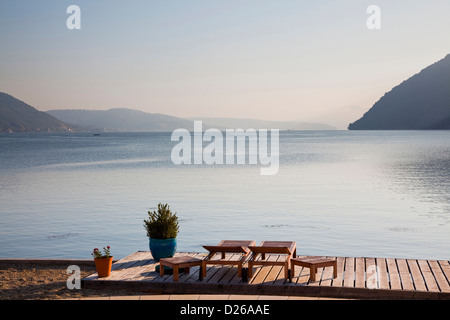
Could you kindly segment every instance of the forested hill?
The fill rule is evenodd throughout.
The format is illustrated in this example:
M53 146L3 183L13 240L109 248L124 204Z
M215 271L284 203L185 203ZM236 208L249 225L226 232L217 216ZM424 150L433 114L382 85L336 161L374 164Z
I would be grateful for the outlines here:
M443 59L426 68L417 74L397 86L387 93L377 102L373 106L362 118L349 125L349 130L409 130L450 129L450 54Z

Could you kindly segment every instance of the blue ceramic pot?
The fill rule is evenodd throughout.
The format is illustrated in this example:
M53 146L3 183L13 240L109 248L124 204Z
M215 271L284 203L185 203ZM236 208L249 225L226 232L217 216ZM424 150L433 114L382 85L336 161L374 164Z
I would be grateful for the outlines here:
M177 242L176 238L166 239L159 239L149 238L149 247L152 255L155 260L158 261L162 258L164 258L173 257L176 251L177 247Z

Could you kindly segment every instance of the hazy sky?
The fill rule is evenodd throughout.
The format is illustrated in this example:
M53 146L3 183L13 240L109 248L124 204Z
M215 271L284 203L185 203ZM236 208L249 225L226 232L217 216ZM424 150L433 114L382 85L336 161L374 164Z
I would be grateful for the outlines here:
M391 0L387 1L341 0L337 1L265 0L136 0L128 1L100 0L75 1L55 0L0 0L0 91L8 93L43 111L54 109L104 109L124 107L185 117L235 117L274 120L320 121L343 128L367 111L385 92L450 53L450 0ZM69 30L65 24L70 15L65 12L72 3L81 8L81 30ZM381 10L381 30L369 30L366 23L370 15L366 12L369 5L378 5Z

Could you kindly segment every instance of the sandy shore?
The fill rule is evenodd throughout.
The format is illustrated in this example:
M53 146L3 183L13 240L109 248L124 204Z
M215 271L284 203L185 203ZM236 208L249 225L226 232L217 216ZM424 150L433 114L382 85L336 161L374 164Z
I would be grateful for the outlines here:
M29 263L25 264L9 263L0 263L0 300L37 300L81 298L86 297L125 296L124 295L140 294L121 290L110 290L106 291L87 289L75 289L71 290L67 288L67 279L71 276L67 272L68 265L48 264L37 264ZM95 266L84 266L80 266L81 278L85 277L96 272Z

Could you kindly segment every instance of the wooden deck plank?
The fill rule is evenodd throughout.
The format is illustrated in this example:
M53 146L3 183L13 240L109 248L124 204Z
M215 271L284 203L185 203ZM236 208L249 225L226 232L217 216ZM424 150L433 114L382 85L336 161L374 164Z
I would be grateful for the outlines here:
M437 292L439 291L439 288L436 282L429 266L427 260L418 260L418 263L425 282L428 291L432 291Z
M238 274L237 269L232 269L229 274L228 274L224 277L224 281L227 281L227 284L233 285L238 284L242 284L243 282L242 278L238 277ZM253 277L255 277L259 269L254 269ZM243 266L244 268L248 268L248 266L246 262ZM251 281L249 278L247 283Z
M440 266L446 279L448 284L450 284L450 266L449 261L438 261L438 263Z
M122 279L124 275L126 275L132 271L133 266L137 264L142 260L139 259L147 253L144 252L137 252L136 254L126 257L129 259L123 259L123 261L121 262L116 262L116 263L112 265L111 272L110 276L101 279L115 280Z
M130 281L150 281L160 275L155 270L156 265L157 265L156 261L153 259L151 260L150 260L148 264L142 266L138 274L137 274L133 277L128 280Z
M220 267L220 269L216 272L215 272L213 276L208 279L205 280L208 282L220 282L220 280L227 274L225 273L232 272L234 267L234 270L235 268L237 274L237 266L233 265L224 265ZM239 254L226 254L226 259L227 261L240 259L241 255Z
M273 266L269 265L265 265L261 266L254 266L253 268L255 275L253 276L249 282L252 284L261 284L265 282L266 281L266 277L268 276L270 271L272 270ZM278 255L268 255L267 257L266 255L266 260L271 261L277 261L278 257ZM257 269L259 273L255 273L256 271Z
M401 290L402 288L399 274L396 262L396 259L391 258L387 258L386 261L387 268L390 281L391 290L392 289L397 290Z
M347 257L345 261L344 273L343 286L346 287L354 287L354 279L355 275L354 272L354 268L355 258L353 257Z
M143 265L139 268L139 272L130 278L129 281L151 281L157 277L158 276L159 278L159 273L155 271L155 269L158 264L159 263L155 260L154 260L150 253L151 252L147 252L146 260L150 258L147 263Z
M405 259L397 259L397 264L399 272L401 282L403 290L414 290L414 287L412 279L407 263Z
M450 299L449 279L450 271L450 265L448 261L383 258L368 258L336 257L338 264L338 277L332 280L332 267L323 268L317 273L317 283L309 283L309 268L297 267L293 278L293 282L285 281L282 266L268 266L256 267L255 275L249 283L245 283L237 277L237 267L228 265L216 265L208 278L199 281L199 267L192 267L190 274L184 274L181 269L179 281L173 281L172 275L165 275L161 277L154 271L157 264L149 252L136 252L118 261L113 265L115 270L114 277L98 278L94 274L81 280L85 288L107 289L112 288L125 288L133 290L144 290L148 292L185 293L204 293L292 295L323 296L346 298L431 299ZM371 270L376 270L378 286L369 288L368 281ZM266 257L274 261L285 258L277 254ZM205 256L199 253L177 253L176 256L180 255ZM365 278L365 284L362 288L363 274Z
M134 278L138 277L149 264L153 264L155 261L151 255L150 252L139 257L140 261L131 268L129 269L132 269L132 272L125 274L121 276L124 281L130 281Z
M379 269L376 264L376 259L374 258L366 258L365 260L365 264L366 282L365 287L371 289L379 289L380 287L379 279L380 277L379 273Z
M303 269L303 267L299 266L297 268L297 265L294 269L294 273L291 274L291 281L293 282L287 282L288 285L290 285L294 286L298 284L301 276L301 273ZM292 268L291 271L292 273Z
M343 285L344 268L345 264L345 258L343 257L337 257L337 278L333 279L332 284L333 287L342 287Z
M207 268L206 278L205 276L202 281L207 282L211 281L211 279L221 278L220 277L220 273L217 276L216 273L217 273L225 267L226 267L226 265L216 264L207 264L206 268ZM225 254L225 259L221 259L221 254L216 254L217 259L214 260L219 260L219 256L221 260L228 261L237 255L233 254ZM194 282L198 281L198 277L196 278L190 277L185 281L190 282Z
M322 277L320 280L320 286L331 286L333 279L333 267L327 267L323 270ZM336 259L336 257L328 257L326 258Z
M225 284L233 283L242 283L242 277L241 279L238 275L238 269L236 265L234 268L230 268L226 274L222 277L221 282ZM245 263L243 266L243 271L246 267L247 269L247 265Z
M409 259L407 259L407 263L409 267L414 285L415 290L422 291L427 291L427 290L424 279L420 270L417 260Z
M366 284L365 283L365 259L360 257L359 257L355 259L355 287L358 288L365 288Z
M375 258L378 272L379 289L391 289L390 286L389 276L388 273L386 259L382 258Z
M310 272L309 268L307 268L299 266L295 266L294 270L294 274L292 274L292 283L288 282L286 283L293 285L305 285L308 283L310 275L309 272ZM299 257L307 257L305 256L296 256Z
M433 273L440 290L440 291L445 292L450 292L450 287L446 277L445 276L440 266L436 260L429 260L429 264L431 268L432 273Z
M138 256L139 252L140 251L136 252L135 252L128 256L122 258L112 264L111 271L112 272L119 269L126 267L125 265L135 257ZM88 281L92 280L96 280L98 276L97 273L95 273L85 278L85 280L89 280Z
M285 278L284 266L273 266L269 274L266 278L265 282L262 284L267 285L267 284L272 285L278 285L276 284L283 285L287 280L289 283L289 280ZM283 261L287 258L286 257L285 255L278 255L276 262L277 261Z

